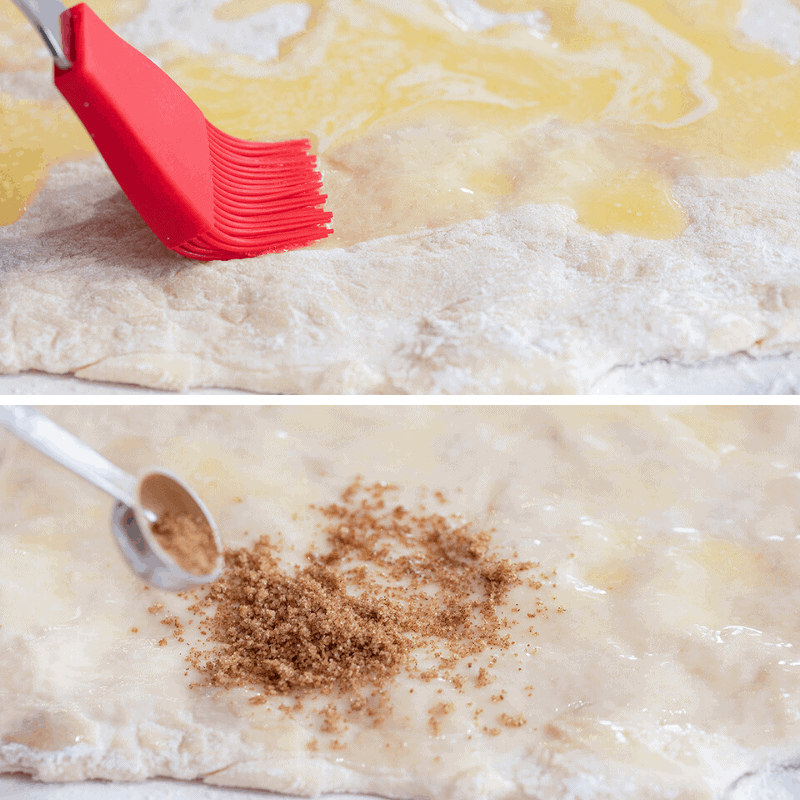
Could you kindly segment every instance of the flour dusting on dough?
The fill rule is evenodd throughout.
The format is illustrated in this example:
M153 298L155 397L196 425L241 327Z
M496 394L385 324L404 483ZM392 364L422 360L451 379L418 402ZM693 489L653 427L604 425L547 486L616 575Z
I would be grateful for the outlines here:
M154 408L59 406L45 412L131 473L157 462L191 478L214 513L227 548L242 551L267 534L288 573L308 566L307 551L336 562L328 531L368 555L387 573L421 573L413 593L427 589L425 553L399 546L403 530L384 537L382 514L393 515L395 490L382 511L362 507L357 494L348 517L320 516L317 508L349 507L338 498L355 470L398 486L396 503L423 520L440 515L454 522L443 543L454 571L442 574L456 594L462 566L479 578L489 557L541 563L508 589L486 631L508 645L450 652L434 638L413 654L414 670L351 697L317 691L265 692L256 685L194 686L202 677L186 659L214 622L191 612L192 599L148 588L125 566L108 531L109 498L23 446L10 449L0 482L0 597L0 772L25 771L44 781L141 780L157 776L306 795L342 790L400 798L424 795L462 800L710 799L769 765L798 763L800 735L796 711L800 694L798 589L796 445L800 432L798 409L782 407L511 408L174 406ZM289 642L276 627L277 653L313 653L314 637ZM343 518L371 525L370 514L378 527L362 538L340 530ZM458 601L441 620L427 611L421 619L458 624ZM422 525L423 535L445 531L436 521ZM474 521L475 536L466 536L458 519ZM330 650L333 666L355 666ZM314 607L292 609L295 624ZM219 622L236 624L230 605ZM323 582L305 586L317 597L329 576ZM257 631L263 648L269 625Z
M800 343L800 156L773 158L799 129L791 115L796 91L791 34L773 42L768 31L795 31L795 6L754 0L733 33L775 46L779 56L752 42L741 45L759 65L743 94L761 73L780 75L769 98L784 117L767 119L749 140L731 121L736 110L714 79L714 58L687 35L712 13L702 4L685 3L686 22L662 19L646 4L580 2L572 18L507 0L395 4L391 2L243 3L240 18L232 4L206 0L189 14L179 3L128 9L120 31L158 58L162 55L203 105L254 135L271 124L260 104L225 110L240 83L256 96L288 81L297 93L280 99L285 125L302 126L319 105L320 162L342 244L231 263L197 265L160 247L98 158L60 163L21 220L0 229L0 372L8 375L33 370L177 391L201 386L271 393L588 393L606 388L659 391L669 370L705 368L702 387L763 385L740 376L743 360L789 367ZM506 50L492 51L508 70L523 56L537 69L587 83L576 98L602 98L587 119L550 96L540 74L527 90L523 74L502 87L502 78L474 71L465 41L489 48L501 40ZM355 90L368 80L369 23L417 56L369 93ZM25 68L1 79L10 109L19 114L39 78L17 45L8 58ZM559 46L573 24L594 32L589 54ZM740 163L757 144L770 170ZM328 63L338 85L315 103ZM461 71L434 62L439 44L461 64ZM352 34L352 52L336 52L337 34ZM284 21L267 38L252 34L278 19ZM195 53L219 53L230 51L219 64ZM586 196L580 192L599 175L608 176ZM515 121L506 138L497 115ZM647 227L647 207L664 225ZM776 380L772 390L789 391L794 384ZM736 48L717 47L716 58L728 57ZM624 207L631 195L645 210ZM714 124L717 103L728 115ZM408 155L426 150L408 169Z
M800 155L787 168L744 179L682 178L675 190L690 222L684 235L664 241L591 233L576 223L574 212L562 206L525 206L488 219L457 224L445 229L376 240L345 249L301 251L234 263L195 265L164 251L99 162L65 164L54 171L48 187L20 223L0 230L3 282L0 294L0 370L9 373L29 369L178 390L194 386L226 386L262 392L337 393L471 393L586 392L614 367L662 359L689 365L741 352L755 357L795 352L800 341Z

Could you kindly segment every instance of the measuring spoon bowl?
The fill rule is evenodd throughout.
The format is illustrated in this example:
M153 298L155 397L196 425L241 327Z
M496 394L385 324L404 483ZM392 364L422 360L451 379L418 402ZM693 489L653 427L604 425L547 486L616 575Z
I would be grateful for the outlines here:
M144 471L138 479L133 493L136 501L133 506L117 501L112 512L112 530L116 542L129 566L145 581L152 586L173 591L182 591L214 581L220 576L224 564L221 541L215 521L205 505L195 492L176 475L160 467L155 467ZM209 573L197 574L188 571L164 550L153 531L151 524L143 512L145 508L161 518L166 512L205 519L211 530L217 555L212 569Z

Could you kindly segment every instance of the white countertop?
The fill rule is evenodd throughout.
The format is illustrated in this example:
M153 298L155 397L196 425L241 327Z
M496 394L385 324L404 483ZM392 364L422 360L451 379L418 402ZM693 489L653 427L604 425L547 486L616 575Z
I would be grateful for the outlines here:
M168 779L160 779L134 783L125 782L115 783L101 781L55 784L37 783L23 776L0 776L0 800L269 800L290 800L289 796L262 791L211 787L199 782L185 782ZM714 800L800 800L800 772L785 771L767 776L755 776L741 779L721 797ZM366 795L333 794L324 796L329 800L380 800ZM406 800L435 800L422 796L417 796Z
M287 796L264 791L211 787L197 781L185 782L168 779L161 779L142 782L123 782L115 783L104 781L48 784L35 782L23 776L0 776L0 799L5 800L268 800L281 800ZM370 800L369 796L345 794L326 795L331 800Z
M611 370L594 384L589 394L596 395L789 395L800 394L800 353L754 358L745 354L737 354L695 366L688 366L664 360L634 365L620 365ZM143 394L158 395L175 395L180 394L133 385L90 381L67 375L51 375L34 371L15 375L0 375L0 395L79 395L86 394L109 395ZM251 392L218 388L199 388L185 391L183 395L252 395Z

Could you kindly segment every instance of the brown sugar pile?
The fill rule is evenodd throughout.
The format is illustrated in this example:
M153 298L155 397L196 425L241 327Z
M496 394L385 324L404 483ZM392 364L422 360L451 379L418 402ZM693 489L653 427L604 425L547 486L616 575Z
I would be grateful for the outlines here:
M321 564L313 564L292 574L284 573L272 555L269 540L262 537L252 550L243 550L226 553L227 568L224 577L211 587L206 601L218 604L211 626L216 640L223 644L215 651L213 660L195 664L218 686L256 685L273 694L299 689L322 689L337 686L349 687L366 681L380 683L395 672L410 647L403 634L411 626L406 613L390 604L378 604L346 594L345 580L341 574Z
M187 514L175 514L171 512L165 512L151 525L151 529L158 543L168 555L172 557L180 567L191 574L202 575L210 573L214 568L218 555L212 529L204 518Z
M492 552L490 531L476 531L456 517L447 518L439 514L414 514L403 507L386 502L396 488L382 483L364 487L358 479L343 494L340 503L317 509L323 516L322 528L328 544L327 551L306 553L307 566L284 570L269 539L263 536L254 546L225 552L226 570L189 609L203 618L199 628L207 637L207 645L192 649L188 660L204 675L204 685L225 687L246 686L262 692L252 700L259 703L269 695L312 690L353 694L366 686L381 687L403 668L423 680L451 676L456 661L491 647L508 649L510 622L498 612L510 589L522 583L519 573L540 566L501 558ZM423 652L438 660L439 666L422 672L416 666L416 656Z

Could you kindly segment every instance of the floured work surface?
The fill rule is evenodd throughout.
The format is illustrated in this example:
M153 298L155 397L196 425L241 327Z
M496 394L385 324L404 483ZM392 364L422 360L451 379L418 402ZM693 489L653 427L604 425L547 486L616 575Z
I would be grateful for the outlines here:
M254 409L177 408L147 409L50 409L54 418L130 471L161 463L189 479L215 514L226 546L237 552L267 535L272 543L261 566L243 552L231 557L226 582L212 589L224 608L217 624L212 605L143 588L122 564L107 529L110 501L20 445L3 440L0 602L0 765L50 781L102 778L136 780L159 775L301 794L348 790L402 798L612 798L710 800L747 773L796 761L800 751L798 628L798 412L780 408L571 410L523 409ZM365 489L346 491L358 471ZM479 603L465 616L464 603Z
M793 0L730 0L716 4L574 0L414 0L315 0L311 3L203 0L188 10L176 2L98 2L92 5L122 36L159 62L222 130L245 138L278 140L307 133L316 142L336 235L313 249L235 262L196 265L165 251L131 208L51 82L43 53L16 8L0 9L5 22L2 83L0 277L0 371L34 370L172 389L211 385L267 392L589 392L616 368L644 363L696 365L728 359L733 373L742 358L786 356L797 351L800 298L800 83L800 11Z

